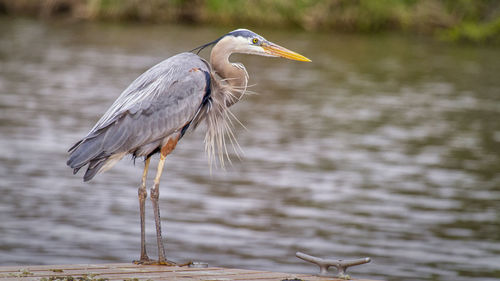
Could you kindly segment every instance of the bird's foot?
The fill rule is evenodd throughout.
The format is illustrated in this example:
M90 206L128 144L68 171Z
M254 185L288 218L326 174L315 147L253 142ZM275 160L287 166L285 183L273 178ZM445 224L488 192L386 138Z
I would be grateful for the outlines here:
M152 260L148 258L147 259L135 260L133 262L134 264L141 265L154 265L173 266L183 266L178 264L172 261L166 260Z

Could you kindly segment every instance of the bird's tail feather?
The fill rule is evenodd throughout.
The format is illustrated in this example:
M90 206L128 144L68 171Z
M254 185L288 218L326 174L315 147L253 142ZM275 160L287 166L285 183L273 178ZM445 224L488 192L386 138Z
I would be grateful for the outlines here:
M98 173L106 171L110 169L111 168L126 155L126 152L122 152L124 153L119 153L109 156L102 158L96 159L89 161L89 164L84 176L84 181L86 182L90 180Z
M66 164L72 168L75 175L82 167L89 164L84 176L84 181L88 181L94 177L98 173L109 169L126 154L126 152L120 153L111 153L103 151L104 142L102 136L93 138L85 139L80 142L70 150L71 155Z
M72 151L70 151L71 155L67 162L67 165L74 169L79 169L84 166L91 161L98 158L103 158L107 157L103 153L101 146L98 142L98 139L92 138L90 139L86 139L80 142L78 146L74 147Z
M116 127L104 129L76 143L69 151L71 155L66 164L76 171L88 163L96 165L96 164L106 160L109 157L117 153L127 140L126 128L122 126L116 126Z
M106 163L107 158L102 159L89 161L89 165L85 173L83 178L85 182L86 182L92 179L101 169Z

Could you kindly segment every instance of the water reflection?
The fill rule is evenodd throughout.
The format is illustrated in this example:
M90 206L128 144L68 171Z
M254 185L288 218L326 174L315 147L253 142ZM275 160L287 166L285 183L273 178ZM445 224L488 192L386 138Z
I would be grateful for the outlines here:
M175 260L197 259L213 265L295 272L310 272L316 270L294 257L295 250L320 256L350 258L369 256L374 260L371 264L353 270L355 276L391 280L493 280L500 277L500 211L498 205L500 195L500 103L498 98L500 62L497 49L473 46L449 46L390 36L366 37L257 30L271 40L310 56L314 63L302 64L275 59L234 56L246 65L256 86L251 89L259 93L236 105L233 110L248 130L236 126L236 132L245 155L225 170L209 171L203 149L201 131L187 135L167 162L161 194L162 213L169 257ZM139 229L136 196L143 164L126 160L86 185L65 166L67 148L86 133L122 90L140 73L165 57L211 40L228 30L192 27L97 24L64 24L2 19L0 26L0 185L0 265L31 264L127 262L137 257L139 250ZM148 239L154 256L154 234L151 213L149 209Z

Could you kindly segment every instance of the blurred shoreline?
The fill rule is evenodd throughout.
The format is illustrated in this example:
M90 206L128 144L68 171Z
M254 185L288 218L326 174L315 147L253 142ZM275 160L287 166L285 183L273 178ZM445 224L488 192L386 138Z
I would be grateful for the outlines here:
M230 0L60 0L0 0L0 15L13 16L25 16L46 19L63 19L77 21L119 21L161 23L185 23L218 25L273 26L279 28L296 28L312 31L330 31L354 33L374 33L390 31L429 36L443 41L500 44L500 1L480 0L381 0L377 1L361 0Z

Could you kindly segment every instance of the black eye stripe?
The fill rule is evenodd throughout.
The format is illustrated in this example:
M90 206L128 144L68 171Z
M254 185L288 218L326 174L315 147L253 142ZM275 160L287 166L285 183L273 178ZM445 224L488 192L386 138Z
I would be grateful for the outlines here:
M230 35L236 37L240 37L238 36L249 38L254 37L258 34L255 34L254 32L244 29L239 29L241 30L236 30L229 33L224 36Z

